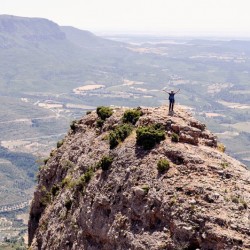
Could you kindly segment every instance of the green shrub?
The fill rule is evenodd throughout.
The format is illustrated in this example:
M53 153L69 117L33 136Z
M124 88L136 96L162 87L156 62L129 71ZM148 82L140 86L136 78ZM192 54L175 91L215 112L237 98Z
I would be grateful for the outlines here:
M46 187L44 186L42 186L41 190L42 194L41 196L40 203L44 206L46 206L50 203L51 199L51 193L47 191Z
M82 175L75 181L75 183L74 187L75 185L78 190L83 189L83 186L84 188L86 181L85 183L85 179L84 174Z
M105 120L113 114L113 110L111 108L103 106L99 106L99 108L98 106L96 110L98 117L99 117L103 120L105 121Z
M43 160L43 161L45 165L46 165L48 161L50 158L51 157L48 157Z
M52 157L56 154L56 150L54 148L50 153L50 157Z
M247 209L248 207L247 203L244 199L243 197L237 196L231 196L231 200L233 203L240 204L242 205L244 209Z
M79 190L83 189L86 183L90 183L89 182L94 174L94 170L91 166L90 168L88 168L86 172L83 174L75 181L74 186L76 186L78 190Z
M223 162L219 164L221 165L223 169L227 168L229 165L229 163L227 162Z
M61 140L57 142L57 148L59 148L63 145L64 141L65 140Z
M39 172L40 171L45 168L45 165L40 165L38 168Z
M46 195L45 193L43 197L41 197L40 201L43 206L47 206L50 202L51 201L51 197L49 193L46 193Z
M59 193L60 187L59 185L55 184L54 184L51 189L51 192L53 196L55 196Z
M68 209L69 211L72 205L72 200L71 199L67 199L64 204L68 212Z
M231 196L231 198L232 202L238 204L240 201L239 197L235 196Z
M94 174L94 171L92 167L90 167L84 174L83 176L85 183L88 183L91 179Z
M175 133L172 133L171 137L171 141L174 142L179 142L179 135Z
M77 121L75 120L71 122L70 127L73 131L75 131L77 127L76 124L77 126Z
M113 158L109 156L103 156L101 160L97 163L97 168L103 168L101 169L105 171L109 169L113 161Z
M136 141L137 145L142 146L143 146L144 149L152 149L156 144L165 139L165 132L164 130L160 124L157 124L149 126L145 126L139 127L136 131L136 136L137 134Z
M62 181L62 185L63 189L64 187L69 188L71 187L72 180L72 176L70 175L68 176L66 176Z
M87 111L86 114L87 115L91 114L91 111Z
M104 122L105 121L99 118L98 120L97 118L96 125L97 127L101 128L103 126Z
M74 163L69 160L63 160L61 163L62 168L66 170L70 169L71 168L75 168L76 166Z
M123 118L123 122L126 123L130 123L134 125L138 120L142 114L142 111L138 109L128 109L130 110L126 110L124 113Z
M224 153L226 151L226 147L221 143L218 143L217 148L220 152Z
M244 208L245 209L249 208L248 207L247 203L244 199L244 198L241 197L239 200L239 201L242 205Z
M118 125L114 130L110 132L109 137L110 149L112 149L116 147L120 142L124 141L126 137L128 137L131 133L133 129L133 127L129 124L121 124L123 125Z
M162 173L168 170L170 167L169 161L165 159L160 159L157 164L157 168L160 173Z
M145 194L148 194L149 190L149 186L146 184L145 184L140 187L144 190Z

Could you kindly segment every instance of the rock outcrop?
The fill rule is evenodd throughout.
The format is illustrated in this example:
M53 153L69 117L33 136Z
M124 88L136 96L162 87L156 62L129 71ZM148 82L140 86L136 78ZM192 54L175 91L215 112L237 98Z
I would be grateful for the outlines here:
M50 157L40 171L38 177L38 184L31 207L29 225L29 242L31 250L42 249L71 249L75 250L82 249L94 250L99 249L109 250L114 249L153 249L250 249L250 226L248 205L250 200L250 174L244 165L217 149L217 139L204 125L179 108L173 116L168 116L166 107L158 108L141 108L142 115L136 123L133 132L114 149L110 149L108 137L111 130L121 123L125 108L115 108L113 115L106 119L101 128L97 127L97 113L93 111L72 125L70 130L63 142L58 144L58 148L52 151ZM167 137L150 150L146 150L136 144L136 127L161 123ZM104 155L112 159L107 171L97 167ZM166 159L169 163L169 168L164 172L158 172L157 165L160 159ZM171 139L175 133L180 142L175 142Z

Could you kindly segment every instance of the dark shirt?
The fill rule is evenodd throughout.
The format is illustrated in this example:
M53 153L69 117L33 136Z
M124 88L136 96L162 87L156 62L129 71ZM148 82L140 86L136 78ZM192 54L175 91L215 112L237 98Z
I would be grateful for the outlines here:
M174 97L175 93L169 93L169 101L175 102L173 101L175 101Z

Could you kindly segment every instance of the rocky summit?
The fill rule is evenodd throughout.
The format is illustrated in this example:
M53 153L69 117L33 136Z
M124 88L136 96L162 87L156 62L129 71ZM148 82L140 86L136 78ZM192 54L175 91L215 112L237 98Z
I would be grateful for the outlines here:
M207 130L205 125L193 118L191 114L179 108L170 116L166 107L149 108L143 107L135 109L102 107L85 115L82 119L73 122L67 136L57 144L57 148L53 150L38 174L38 183L31 206L29 225L29 242L31 250L42 249L102 250L183 249L250 249L250 222L249 215L250 187L250 174L244 165L225 154L223 146L218 143L216 136Z

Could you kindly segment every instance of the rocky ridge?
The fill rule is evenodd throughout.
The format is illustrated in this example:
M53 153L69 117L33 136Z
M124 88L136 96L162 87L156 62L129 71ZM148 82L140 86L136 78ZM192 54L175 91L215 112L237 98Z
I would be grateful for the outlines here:
M156 108L141 108L142 115L136 123L133 132L114 149L110 149L108 135L117 125L122 123L122 117L126 108L114 108L114 113L106 120L101 128L97 127L97 113L93 111L72 125L70 130L63 142L59 143L58 148L52 151L50 157L40 171L38 177L38 184L31 207L29 225L29 239L30 249L108 249L219 249L250 249L250 227L248 206L250 198L250 173L241 163L218 150L216 137L206 129L205 125L196 120L189 114L179 108L173 116L167 115L167 106ZM146 150L136 144L136 128L152 124L160 124L164 127L166 138L150 150ZM110 156L113 160L108 170L92 167L97 165L104 156ZM157 164L160 159L165 159L169 161L170 165L169 169L161 174L157 169ZM179 135L179 142L174 142L170 139L174 132Z

